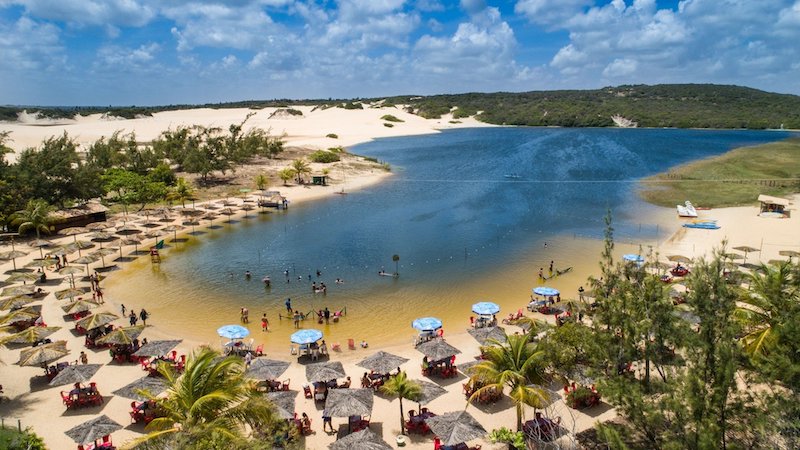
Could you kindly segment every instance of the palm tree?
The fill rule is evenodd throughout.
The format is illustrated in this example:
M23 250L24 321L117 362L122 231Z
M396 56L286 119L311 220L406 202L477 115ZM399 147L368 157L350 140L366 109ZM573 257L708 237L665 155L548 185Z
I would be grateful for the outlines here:
M221 438L231 442L241 442L245 439L245 425L254 430L273 429L280 421L268 399L258 392L253 381L244 377L245 365L240 357L222 357L215 351L206 347L193 352L186 364L184 373L180 377L170 365L162 364L157 369L165 378L168 386L166 398L157 400L164 417L154 419L147 427L149 434L135 441L134 445L156 442L167 442L173 440Z
M286 168L282 169L278 174L279 177L282 181L284 185L286 185L288 181L292 179L294 175L294 170L291 168Z
M471 369L473 382L483 385L470 396L469 401L472 402L492 389L501 391L506 387L510 388L509 396L515 402L517 418L517 432L522 430L523 405L527 405L537 408L542 408L548 396L544 388L539 387L545 382L544 368L546 364L544 351L538 349L537 344L528 342L528 335L508 335L505 342L491 341L489 346L484 348L484 359Z
M261 190L263 191L266 187L269 181L268 180L267 176L263 174L260 174L255 177L254 181L256 185L257 189Z
M302 159L297 159L292 162L291 167L294 173L297 177L297 182L301 184L302 176L311 173L311 169L306 161Z
M185 178L181 177L177 179L177 181L173 191L173 198L178 199L181 203L183 208L185 208L185 201L191 198L193 194L193 189L190 184Z
M408 379L405 371L401 371L397 376L389 378L379 390L390 397L398 397L400 401L401 434L405 434L404 410L402 401L404 398L413 401L419 398L422 392L421 387L417 382Z
M37 239L40 238L40 231L49 234L50 230L49 226L51 221L49 215L53 211L53 207L43 200L29 200L25 209L13 213L10 217L11 225L18 227L18 233L23 234L32 229L36 232Z
M745 351L752 356L759 354L766 355L771 351L776 344L779 335L787 325L792 313L796 308L800 295L797 284L792 282L792 264L785 262L778 265L762 265L759 271L755 271L749 276L751 291L745 294L740 300L743 305L736 308L735 316L744 327L747 333L742 339Z

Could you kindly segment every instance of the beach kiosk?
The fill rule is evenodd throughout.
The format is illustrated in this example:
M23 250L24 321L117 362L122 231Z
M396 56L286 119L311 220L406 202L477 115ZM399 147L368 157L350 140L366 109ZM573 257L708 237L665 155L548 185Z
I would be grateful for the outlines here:
M472 312L478 315L477 320L474 320L473 326L476 328L491 326L496 326L497 323L495 315L500 311L500 307L496 303L490 302L479 302L472 305Z
M789 205L789 200L781 198L765 195L761 194L763 195L759 195L758 200L760 203L760 214L767 213L787 214L786 209Z
M415 340L415 346L430 340L437 336L437 330L441 329L443 325L440 319L433 317L424 317L413 320L412 327L420 332ZM441 336L443 333L439 333Z

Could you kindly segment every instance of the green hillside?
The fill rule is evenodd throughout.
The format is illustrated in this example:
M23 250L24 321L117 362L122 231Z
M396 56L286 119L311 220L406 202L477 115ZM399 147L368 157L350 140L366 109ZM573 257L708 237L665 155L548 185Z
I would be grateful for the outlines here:
M402 96L369 99L257 100L196 105L173 105L150 107L129 106L125 107L0 107L0 120L15 120L18 112L25 110L30 112L39 111L42 116L54 118L72 117L76 114L108 113L115 116L130 118L162 111L192 108L230 108L243 107L257 109L268 107L287 107L291 105L360 106L359 101L369 103L384 100L383 106L406 105L410 111L427 118L437 118L453 110L455 119L478 114L478 120L494 124L530 126L595 127L615 126L611 116L618 115L635 122L641 127L712 128L741 128L756 129L775 128L800 129L800 96L771 93L745 87L707 84L673 84L669 85L629 85L591 90L578 90L482 93L424 96Z

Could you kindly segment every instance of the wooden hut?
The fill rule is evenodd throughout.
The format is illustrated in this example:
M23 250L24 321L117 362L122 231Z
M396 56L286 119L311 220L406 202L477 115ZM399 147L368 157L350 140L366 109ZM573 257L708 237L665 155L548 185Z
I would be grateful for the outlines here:
M760 212L770 212L785 213L786 208L788 207L790 203L789 200L781 198L765 195L761 194L763 195L759 195L758 200L760 203Z
M106 221L108 208L96 201L89 201L82 205L73 208L69 208L55 211L51 215L53 219L52 226L55 232L65 228L83 226L95 222Z

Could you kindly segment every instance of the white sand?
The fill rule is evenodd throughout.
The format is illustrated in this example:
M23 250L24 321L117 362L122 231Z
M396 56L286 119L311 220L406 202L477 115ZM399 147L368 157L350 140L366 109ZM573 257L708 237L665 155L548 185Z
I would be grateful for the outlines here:
M442 129L489 126L472 118L459 119L454 124L450 115L430 120L405 112L401 107L370 108L359 110L347 110L340 108L318 109L314 111L312 106L292 106L303 112L303 116L289 116L281 115L271 119L269 117L277 108L254 110L244 108L232 109L200 109L160 112L148 117L130 120L107 118L99 114L68 120L56 121L37 119L13 122L0 122L0 131L10 132L8 145L17 152L27 148L39 146L44 139L54 136L60 136L65 132L77 142L84 150L101 137L108 136L120 130L124 133L135 132L137 142L148 142L159 136L163 131L183 126L200 125L227 129L229 125L241 123L251 112L256 114L247 121L246 127L258 127L270 131L273 136L286 135L286 144L316 149L325 149L337 146L350 146L377 138L435 133ZM404 122L392 122L392 127L385 126L386 121L379 119L385 115L393 115ZM15 160L17 153L6 156L8 162ZM337 134L337 139L325 137L330 133Z

